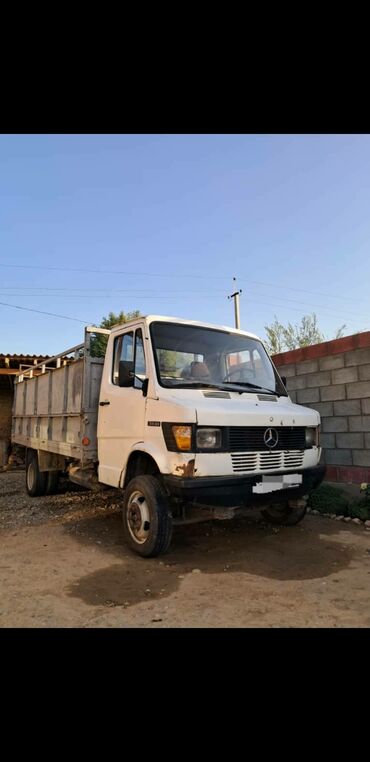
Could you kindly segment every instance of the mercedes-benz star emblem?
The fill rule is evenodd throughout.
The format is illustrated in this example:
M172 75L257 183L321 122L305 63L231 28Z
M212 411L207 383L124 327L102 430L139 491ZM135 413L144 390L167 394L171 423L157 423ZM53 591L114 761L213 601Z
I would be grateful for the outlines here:
M273 448L277 445L278 441L278 432L273 428L267 428L264 434L264 441L265 445L269 448Z

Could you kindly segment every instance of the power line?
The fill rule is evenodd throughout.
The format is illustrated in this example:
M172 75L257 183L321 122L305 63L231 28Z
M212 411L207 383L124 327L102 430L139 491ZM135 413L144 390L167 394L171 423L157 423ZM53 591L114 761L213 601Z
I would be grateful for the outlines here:
M23 306L6 303L0 301L0 305L25 311L27 311L44 315L56 317L61 319L65 319L73 321L82 323L85 325L93 325L95 321L91 320L84 320L68 316L36 309L34 308L28 308ZM270 303L257 300L250 299L247 301L251 301L260 304L264 304L268 306L274 306L281 307L281 305L271 305ZM290 309L294 311L300 312L302 311L292 307ZM352 323L355 321L350 320L346 322Z
M68 298L80 299L80 298L93 300L100 299L108 299L117 294L128 294L133 298L140 300L150 299L167 300L175 300L179 299L178 294L183 294L184 298L188 301L204 298L204 291L197 292L197 291L184 292L184 290L177 292L172 292L177 295L175 296L149 290L150 296L145 292L136 292L133 290L118 290L114 289L104 292L94 292L86 289L87 293L69 293ZM335 308L299 301L301 300L291 299L274 295L271 298L269 294L259 294L252 290L243 292L265 299L274 299L276 303L269 301L264 301L249 299L252 303L257 301L262 304L269 304L270 307L283 308L289 306L289 309L301 312L302 309L296 310L283 302L299 304L314 309L323 310L333 316L342 319L348 320L350 316L364 320L368 319L364 314L350 311L346 311L346 315L340 314L336 312ZM66 298L65 293L53 293L53 289L46 289L47 294L40 289L41 293L26 293L19 292L15 293L4 292L8 296L20 296L24 298L29 298L40 297L47 298L48 294L53 297ZM219 299L224 298L224 290L219 293L208 293L207 299ZM69 289L54 289L60 291L69 291ZM4 293L3 289L0 289L0 294ZM201 296L193 296L196 294Z
M78 268L60 267L48 266L26 265L9 265L0 263L0 267L22 269L28 269L47 270L67 272L76 272L104 274L115 274L151 277L174 277L172 275L157 273L136 272L117 270L108 270L85 268ZM211 277L221 279L219 280L224 280L226 276L205 276L194 274L191 275L187 274L180 274L179 277L199 278L208 280Z
M86 268L76 268L48 266L34 265L24 265L6 264L0 263L0 267L5 268L46 270L64 272L81 272L86 273L122 275L140 277L150 277L171 278L175 277L207 280L211 279L224 280L229 279L229 276L218 276L210 274L206 275L201 275L193 273L155 273L113 270L96 269ZM282 284L258 281L250 279L249 275L239 275L240 282L243 277L248 278L248 286L250 283L275 288L280 288L291 291L297 291L327 298L331 298L358 303L356 299L352 299L347 297L343 297L339 294L327 293L313 291L296 287L292 287Z
M62 315L30 308L22 306L16 305L0 302L0 305L21 310L23 310L56 317L70 320L80 322L84 324L89 325L93 324L92 321L87 321L68 316Z
M37 287L21 286L1 286L0 291L12 291L16 290L25 291L49 291L53 292L58 291L68 292L72 291L93 293L94 290L97 291L97 289L83 288L55 287L47 287L41 286ZM115 289L108 286L105 290L105 292L109 291L111 293L127 293L131 294L135 292L135 289L131 288L127 289ZM163 292L158 292L151 288L149 289L137 289L141 293L151 293L158 294ZM174 293L180 294L184 293L184 289L175 290L171 288L171 292ZM198 291L191 289L191 293L204 294L204 288ZM214 289L214 291L224 295L225 291L224 289ZM99 289L98 293L100 293Z
M8 303L0 302L0 305L18 309L56 317L70 320L80 322L84 324L94 324L94 321L90 320L89 321L67 316L49 312L32 308L28 308L24 306L10 304ZM248 302L256 303L265 305L271 308L278 308L286 305L275 304L271 304L271 302L265 302L258 299L248 299ZM292 307L289 307L290 310L302 313L300 309ZM347 320L347 323L356 323L353 319ZM165 297L171 300L173 297ZM343 316L341 316L344 320Z

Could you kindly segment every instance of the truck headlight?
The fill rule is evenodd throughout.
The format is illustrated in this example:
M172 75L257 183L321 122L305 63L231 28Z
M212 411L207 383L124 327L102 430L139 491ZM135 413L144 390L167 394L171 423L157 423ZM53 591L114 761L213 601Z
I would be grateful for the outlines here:
M221 447L222 439L221 430L218 428L198 428L196 434L196 442L197 448L202 449L218 449Z
M172 425L172 431L176 444L177 448L182 451L191 451L192 431L192 427L184 425Z
M310 448L315 446L318 447L319 445L319 431L320 427L318 426L316 427L308 427L306 428L305 437L305 443L307 448Z

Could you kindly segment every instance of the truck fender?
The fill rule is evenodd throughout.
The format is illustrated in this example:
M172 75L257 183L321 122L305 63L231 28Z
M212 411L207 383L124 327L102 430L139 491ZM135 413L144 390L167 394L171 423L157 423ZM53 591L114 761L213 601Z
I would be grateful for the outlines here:
M194 471L195 459L195 455L191 453L173 452L167 451L153 443L148 443L140 442L132 446L129 454L120 476L120 487L122 488L124 484L127 464L133 452L138 451L148 454L155 462L160 473L165 474L171 474L182 477L187 476L192 476Z

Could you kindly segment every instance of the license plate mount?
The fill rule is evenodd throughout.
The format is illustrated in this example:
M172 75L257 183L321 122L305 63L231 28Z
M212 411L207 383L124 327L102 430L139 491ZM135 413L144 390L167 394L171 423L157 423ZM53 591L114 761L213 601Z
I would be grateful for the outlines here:
M302 474L276 474L274 475L263 475L262 480L252 487L253 494L264 494L275 491L297 487L302 484Z

